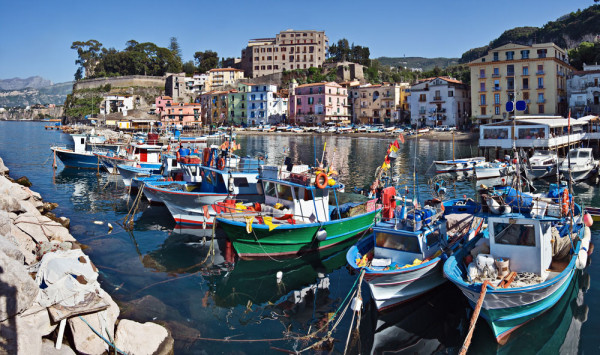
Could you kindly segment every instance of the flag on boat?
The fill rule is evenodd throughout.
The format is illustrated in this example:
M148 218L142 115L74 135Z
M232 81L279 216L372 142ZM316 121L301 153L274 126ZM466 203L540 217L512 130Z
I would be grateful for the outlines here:
M401 133L398 137L398 138L404 145L405 141L404 137Z

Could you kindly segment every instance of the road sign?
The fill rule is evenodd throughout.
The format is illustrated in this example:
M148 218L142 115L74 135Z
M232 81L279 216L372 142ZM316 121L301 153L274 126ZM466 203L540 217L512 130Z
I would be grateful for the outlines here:
M522 100L518 100L520 101L517 101L515 106L517 111L525 111L527 106L526 101Z
M513 112L514 110L514 102L510 101L506 102L506 111L509 112Z

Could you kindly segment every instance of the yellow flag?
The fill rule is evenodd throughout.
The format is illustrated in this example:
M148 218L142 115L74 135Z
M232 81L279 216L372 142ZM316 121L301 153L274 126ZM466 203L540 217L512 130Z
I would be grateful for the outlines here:
M245 210L248 208L240 202L238 204L237 202L235 206L236 210Z
M398 149L396 146L392 145L390 147L390 151L392 152L396 152Z
M246 218L245 216L246 226L246 230L248 234L252 232L252 226L254 218L254 216L247 216Z
M279 226L272 223L272 217L268 216L264 216L266 217L263 217L264 224L268 226L269 227L269 231L271 231Z

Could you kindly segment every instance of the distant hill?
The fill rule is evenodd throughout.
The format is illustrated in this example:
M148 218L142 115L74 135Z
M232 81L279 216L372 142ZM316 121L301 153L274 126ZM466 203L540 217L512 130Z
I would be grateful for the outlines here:
M73 82L66 82L64 83L53 84L42 87L36 88L29 87L18 89L4 90L0 90L0 107L19 107L30 106L36 104L40 104L44 105L48 104L63 105L67 95L72 92ZM24 81L28 79L20 79Z
M459 58L445 58L441 57L435 58L413 57L380 57L376 58L382 65L387 66L395 66L393 67L401 66L411 68L420 68L425 71L433 69L437 66L442 69L452 65L458 64Z
M514 43L526 45L530 45L534 43L543 43L552 42L563 48L571 49L577 46L584 41L588 41L592 42L600 36L600 5L593 5L583 10L579 10L562 16L554 21L550 21L540 28L538 27L517 27L506 31L487 45L480 47L471 49L463 54L460 59L460 63L467 63L487 54L488 50L510 43Z
M0 79L0 90L19 90L29 88L37 89L53 85L52 81L43 78L39 76L35 76L24 79L20 78L4 79Z

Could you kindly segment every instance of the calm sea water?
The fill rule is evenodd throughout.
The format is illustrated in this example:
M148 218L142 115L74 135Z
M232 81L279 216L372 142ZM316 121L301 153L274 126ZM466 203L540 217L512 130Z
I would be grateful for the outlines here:
M121 225L131 206L131 199L119 177L93 171L64 169L61 164L54 172L49 148L52 143L71 143L70 136L54 131L46 131L42 122L0 122L0 153L13 178L27 176L45 200L60 203L55 214L71 218L71 233L87 247L86 251L101 271L101 284L121 306L122 316L140 321L153 321L168 325L175 339L176 353L281 353L280 349L300 351L317 340L301 338L323 325L329 314L337 310L357 278L345 268L345 252L351 243L317 254L291 260L236 261L221 238L211 243L211 230L177 229L166 208L142 203L136 213L133 232L124 230ZM379 316L369 301L368 286L362 285L366 308L349 343L350 352L457 353L463 341L469 321L470 311L462 295L449 283L415 301ZM594 262L584 272L578 274L567 293L553 309L516 332L505 346L497 346L485 321L478 322L470 353L595 353L600 350L596 336L600 320L598 283L589 281L600 276L600 267ZM391 139L365 138L260 135L238 137L242 147L241 155L266 153L268 163L280 163L288 155L296 162L312 163L321 158L324 144L328 146L326 159L339 170L348 192L353 186L362 187L372 182L375 170L381 163ZM401 145L396 166L400 185L419 192L422 199L430 196L429 182L434 178L433 160L452 158L452 143L420 140L417 148L412 140ZM448 196L474 196L476 183L464 176L448 182ZM333 353L344 352L351 320L349 312L334 331ZM581 184L576 187L577 197L587 205L600 206L600 195L596 186ZM476 143L456 142L455 147L456 158L476 155ZM278 270L283 272L282 283L275 281ZM600 234L594 229L592 240L596 243ZM107 222L114 226L112 233L108 232ZM418 184L413 184L414 165ZM222 232L216 229L217 237L223 237Z

